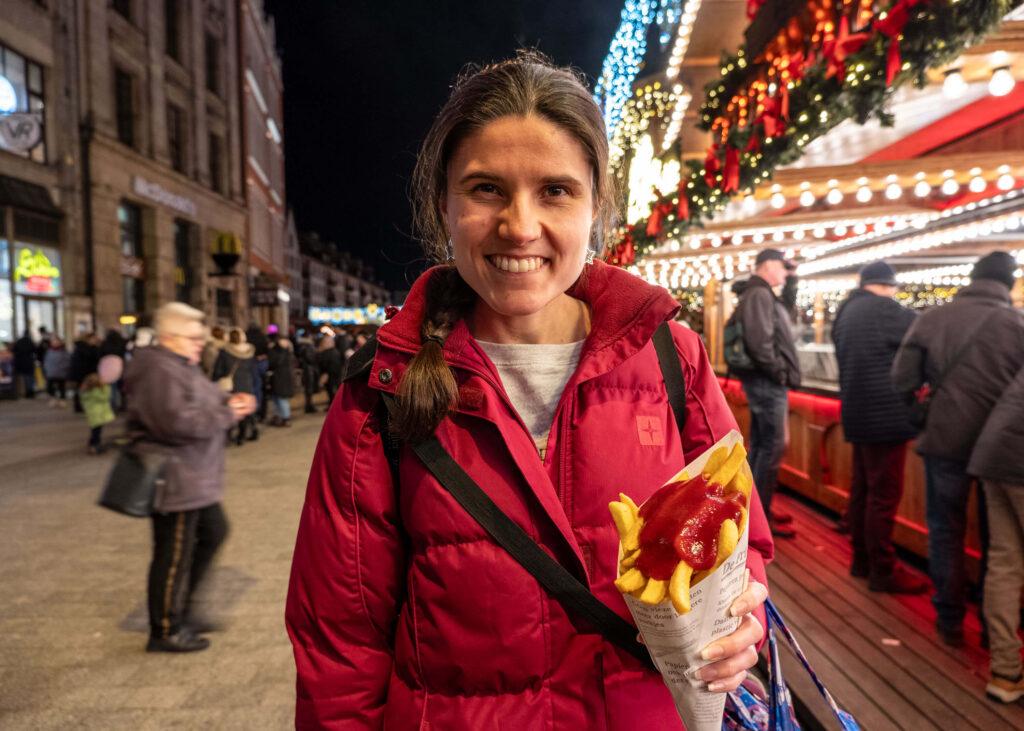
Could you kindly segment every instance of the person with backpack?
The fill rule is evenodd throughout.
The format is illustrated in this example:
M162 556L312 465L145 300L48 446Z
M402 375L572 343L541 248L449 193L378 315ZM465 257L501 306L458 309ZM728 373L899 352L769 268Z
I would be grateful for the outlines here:
M1009 293L1015 284L1016 259L1008 252L996 251L978 259L971 270L971 284L959 290L950 303L928 310L915 320L898 350L891 373L898 394L920 414L921 430L915 449L923 458L925 468L929 571L936 590L931 600L936 611L936 630L944 642L954 646L963 645L963 621L966 611L967 586L965 562L965 543L968 499L974 482L966 467L978 438L996 403L1024 365L1024 312L1014 307ZM979 585L983 592L987 556L988 528L983 491L978 491L978 520L982 551ZM929 395L921 401L925 385Z
M779 250L768 248L758 253L753 274L741 290L737 307L727 323L724 334L725 357L731 373L738 376L747 399L750 413L749 462L773 534L778 537L792 537L791 516L771 506L786 445L786 426L789 388L800 386L801 374L789 319L789 308L773 291L787 284L787 275L795 269Z
M610 223L614 198L608 172L608 143L600 110L578 76L527 52L469 73L458 83L427 136L416 167L416 212L427 255L439 264L417 279L399 312L354 356L323 429L313 462L293 560L285 615L297 665L296 727L407 727L473 729L496 722L515 729L678 728L680 716L660 674L642 660L631 621L616 642L569 610L469 515L414 451L430 437L528 538L620 619L631 616L615 586L619 537L607 507L623 490L640 502L736 426L699 337L672 321L680 306L667 292L593 258ZM753 664L764 633L765 564L772 556L772 540L755 491L750 503L749 586L730 607L742 620L737 630L706 647L700 678L713 693L735 689ZM681 370L671 399L653 340L657 332L665 359Z

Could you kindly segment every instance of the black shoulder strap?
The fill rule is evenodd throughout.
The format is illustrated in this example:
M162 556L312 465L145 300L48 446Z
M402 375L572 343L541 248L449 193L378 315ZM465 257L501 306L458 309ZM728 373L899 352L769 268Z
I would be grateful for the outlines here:
M487 532L503 548L558 600L566 610L587 621L608 640L628 652L650 668L656 669L646 648L638 642L636 628L600 601L589 589L542 548L517 524L503 512L447 452L435 436L421 442L408 445L439 482L455 499ZM685 398L686 389L685 378L668 323L661 323L654 336L654 342L672 410L681 433L686 421ZM386 421L382 421L381 436L384 450L397 485L398 448L387 429ZM382 400L389 414L393 414L395 407L394 396L382 392Z
M364 345L353 353L347 360L344 365L343 382L367 376L371 368L376 353L377 343L377 337L375 333L367 341Z
M685 406L686 392L686 382L680 359L673 340L668 322L664 322L656 329L653 339L659 363L668 394L669 402L675 417L679 433L682 434L685 428L687 415Z

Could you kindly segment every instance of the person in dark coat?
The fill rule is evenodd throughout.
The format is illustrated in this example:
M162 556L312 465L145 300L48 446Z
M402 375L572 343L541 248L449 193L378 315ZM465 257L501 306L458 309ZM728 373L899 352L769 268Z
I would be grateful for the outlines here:
M932 600L937 613L936 628L945 643L957 646L963 642L962 622L966 609L965 541L967 506L973 481L966 468L976 442L995 404L1024 364L1024 313L1012 306L1010 291L1015 281L1016 260L1009 253L996 251L978 260L971 272L972 283L958 292L951 303L930 310L915 320L899 349L892 372L897 392L909 404L925 383L933 390L927 420L915 448L924 457L929 541L929 569L937 590ZM979 535L983 546L979 581L983 587L987 555L987 519L983 492L979 492Z
M51 336L46 326L40 326L38 330L39 336L39 341L36 347L36 357L39 363L43 363L47 352L50 348L52 340Z
M335 346L334 338L330 336L324 336L319 343L319 350L317 356L317 366L321 380L326 387L328 396L328 405L326 410L329 410L335 394L341 385L343 369L342 355Z
M234 327L229 330L229 336L215 362L211 379L216 382L227 392L235 394L243 393L256 396L254 347L246 341L246 333L240 328ZM246 438L256 440L259 436L255 415L248 415L237 424L237 433L228 435L240 446Z
M271 337L272 344L268 352L269 372L269 392L276 412L269 422L271 426L290 426L290 404L289 400L294 394L294 375L295 361L291 342L286 338L276 334Z
M254 393L257 399L257 416L260 422L266 418L266 405L265 396L267 376L269 369L268 357L269 349L269 343L267 338L260 326L251 322L245 331L246 340L254 347L254 368L253 372L254 382Z
M313 396L318 390L319 371L317 364L317 350L312 338L304 333L296 342L296 356L300 364L305 401L305 413L315 413L315 408L313 404Z
M74 343L72 354L71 379L76 383L75 399L74 403L75 411L79 413L83 411L80 401L78 386L82 384L87 376L97 372L100 355L98 337L93 333L87 333Z
M36 346L31 337L30 333L26 330L22 337L15 342L12 349L13 355L13 365L15 380L15 389L17 390L19 381L23 384L22 388L26 398L34 398L35 390Z
M1024 419L1024 367L1014 380L999 399L981 431L968 464L968 473L980 478L985 495L990 535L988 570L985 581L983 608L991 656L990 677L986 690L988 696L1009 704L1024 696L1024 681L1022 677L1021 642L1018 632L1021 624L1020 598L1024 580Z
M60 338L54 337L50 342L48 349L44 356L43 365L44 374L47 380L47 393L51 396L50 406L65 406L66 385L71 373L71 355Z
M832 330L839 370L842 423L846 441L853 445L853 470L847 515L854 551L851 575L868 578L871 591L898 593L921 593L928 590L927 583L909 573L897 561L891 538L903 489L903 476L907 442L917 434L909 419L909 409L896 392L890 376L893 361L902 340L915 318L913 311L900 306L893 298L898 289L894 271L885 261L878 261L863 267L859 285L840 306Z
M118 357L124 362L127 351L127 341L117 329L109 329L99 347L100 358L110 355ZM122 388L122 378L111 384L111 407L116 411L123 407Z

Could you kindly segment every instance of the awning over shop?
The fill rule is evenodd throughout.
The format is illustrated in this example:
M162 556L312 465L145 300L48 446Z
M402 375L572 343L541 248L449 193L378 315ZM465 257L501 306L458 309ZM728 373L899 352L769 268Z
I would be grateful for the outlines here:
M56 217L63 217L64 213L54 203L49 193L45 187L5 175L0 175L0 206L8 206Z

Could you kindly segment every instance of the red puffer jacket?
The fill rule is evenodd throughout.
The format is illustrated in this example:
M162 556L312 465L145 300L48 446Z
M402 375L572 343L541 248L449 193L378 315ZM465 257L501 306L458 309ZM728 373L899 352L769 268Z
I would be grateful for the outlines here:
M339 393L325 423L313 463L293 563L286 613L298 670L296 722L297 728L473 729L618 730L682 728L662 679L573 617L483 531L407 449L401 453L399 487L394 487L377 429L380 390L394 392L410 358L417 350L427 273L415 283L403 310L379 331L376 357L361 376L350 379ZM606 603L628 619L628 610L614 586L618 539L607 505L621 490L640 502L735 425L698 337L678 325L672 329L687 381L687 423L682 439L677 433L651 339L656 326L672 317L679 307L668 294L621 270L597 262L571 294L592 304L593 324L578 367L566 387L552 424L545 461L541 462L531 436L509 402L496 371L461 322L449 337L443 351L460 384L461 406L437 430L439 441L501 508ZM763 583L773 546L760 501L751 501L749 567L754 578Z

